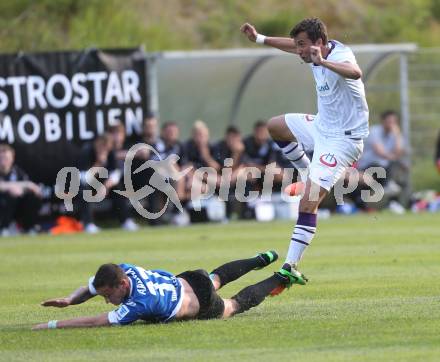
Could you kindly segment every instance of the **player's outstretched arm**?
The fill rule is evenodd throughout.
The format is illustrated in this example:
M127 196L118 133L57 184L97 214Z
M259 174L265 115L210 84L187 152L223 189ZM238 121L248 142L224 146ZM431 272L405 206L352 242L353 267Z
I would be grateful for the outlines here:
M111 325L108 319L108 313L104 313L97 316L87 317L80 317L67 320L55 321L50 321L47 323L38 324L33 327L32 330L52 329L67 328L79 328L96 327L109 326Z
M281 50L287 52L291 53L296 54L296 47L294 39L285 37L270 37L260 34L259 35L254 26L248 23L246 23L241 26L240 31L246 35L250 41L259 43L267 45Z
M42 302L41 305L45 307L49 307L47 306L62 308L72 305L80 304L95 296L89 292L89 287L83 286L75 290L69 297L56 298L50 299Z

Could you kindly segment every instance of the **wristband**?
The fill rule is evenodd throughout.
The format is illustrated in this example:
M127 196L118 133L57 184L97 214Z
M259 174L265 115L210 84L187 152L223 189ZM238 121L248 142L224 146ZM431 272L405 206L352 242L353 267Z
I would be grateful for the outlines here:
M50 329L56 329L57 327L57 320L52 320L47 323L47 328Z
M257 34L256 41L256 43L260 44L264 44L266 38L267 37L261 34Z

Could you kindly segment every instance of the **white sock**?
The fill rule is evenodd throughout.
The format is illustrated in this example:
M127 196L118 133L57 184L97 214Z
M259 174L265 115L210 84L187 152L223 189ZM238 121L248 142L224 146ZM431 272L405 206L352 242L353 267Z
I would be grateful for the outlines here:
M308 170L309 164L310 166L310 161L305 152L301 144L294 142L290 142L288 145L281 148L284 155L293 165L300 173L301 180L305 181L303 173Z
M310 244L314 236L315 230L316 232L316 227L307 226L303 225L298 225L298 223L295 227L292 235L290 244L286 258L286 263L291 264L296 264L300 261L305 250Z

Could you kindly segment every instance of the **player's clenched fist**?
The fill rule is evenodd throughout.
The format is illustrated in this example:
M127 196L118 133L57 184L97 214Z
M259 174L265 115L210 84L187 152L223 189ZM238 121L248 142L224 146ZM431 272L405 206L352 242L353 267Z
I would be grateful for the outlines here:
M240 31L244 33L247 36L250 41L255 42L258 34L254 26L248 23L246 23L241 26Z
M59 298L55 299L52 299L44 301L40 304L43 306L48 307L48 306L62 308L66 307L70 305L70 300L67 298Z
M314 64L321 65L322 61L323 61L321 49L319 46L310 46L310 50L311 58Z

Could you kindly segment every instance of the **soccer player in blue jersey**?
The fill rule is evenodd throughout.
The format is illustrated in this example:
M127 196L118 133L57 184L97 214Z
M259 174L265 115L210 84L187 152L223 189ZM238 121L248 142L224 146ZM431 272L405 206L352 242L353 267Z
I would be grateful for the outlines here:
M253 270L261 269L277 260L278 256L275 251L268 251L251 258L233 261L225 264L215 269L209 274L204 270L186 271L176 276L163 270L147 270L131 264L107 264L101 265L95 275L89 279L88 286L81 286L68 297L45 300L41 305L61 308L82 303L97 295L104 297L105 301L119 307L115 310L92 317L80 317L67 320L51 321L34 326L33 329L43 329L85 327L92 327L130 324L138 320L156 323L177 320L200 319L227 318L247 310L258 305L275 289L281 286L290 287L295 281L294 275L288 274L274 273L274 275L256 284L246 287L230 299L222 299L215 291Z

